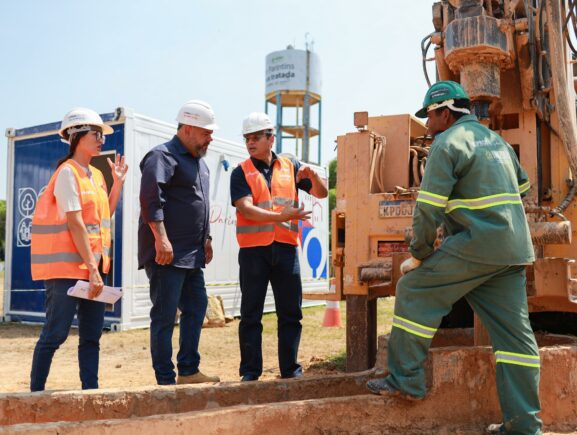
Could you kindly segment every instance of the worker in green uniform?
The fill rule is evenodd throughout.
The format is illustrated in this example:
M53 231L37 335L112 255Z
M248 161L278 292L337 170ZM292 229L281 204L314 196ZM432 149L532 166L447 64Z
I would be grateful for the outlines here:
M441 321L457 300L464 296L489 332L495 354L497 387L504 423L492 426L492 430L505 433L541 434L539 390L540 359L534 335L529 323L526 290L525 265L534 262L534 252L521 198L531 187L514 151L499 135L482 125L470 111L469 97L457 82L441 81L430 87L416 116L427 119L428 134L434 137L413 216L413 238L409 249L412 256L401 265L402 276L397 285L393 324L388 347L388 377L368 381L367 387L375 394L396 395L411 399L421 399L426 395L424 363L431 341ZM438 228L442 224L445 237L437 251L433 248Z

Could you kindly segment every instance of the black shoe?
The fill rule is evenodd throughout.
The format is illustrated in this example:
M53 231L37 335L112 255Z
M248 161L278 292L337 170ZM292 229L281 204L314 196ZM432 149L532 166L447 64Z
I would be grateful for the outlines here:
M303 374L302 369L299 369L294 372L288 375L281 375L281 379L295 379L302 378L303 376Z
M241 379L241 382L258 381L259 377L255 375L249 374L245 375L243 375Z
M157 384L160 386L176 385L176 381L175 380L169 381L163 381L165 380L158 381L157 379Z

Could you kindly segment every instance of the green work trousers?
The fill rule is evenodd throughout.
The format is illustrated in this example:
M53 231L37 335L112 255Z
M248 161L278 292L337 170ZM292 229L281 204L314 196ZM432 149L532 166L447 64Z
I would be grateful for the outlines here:
M539 395L539 356L538 349L528 316L525 270L525 266L501 266L473 263L437 250L417 268L403 276L397 284L393 324L388 347L388 368L390 373L387 379L392 386L405 393L417 397L424 397L426 393L424 364L431 341L443 317L450 312L452 305L462 297L466 299L489 332L496 357L496 380L506 433L541 434L541 428Z

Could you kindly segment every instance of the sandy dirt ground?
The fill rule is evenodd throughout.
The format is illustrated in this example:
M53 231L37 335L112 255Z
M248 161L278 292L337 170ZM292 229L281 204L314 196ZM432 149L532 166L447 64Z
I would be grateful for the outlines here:
M150 362L149 329L120 332L104 332L101 342L100 388L125 388L154 385L155 381ZM306 308L303 313L303 330L299 359L305 370L305 376L334 373L344 370L345 347L345 304L341 303L342 328L322 328L324 307ZM28 392L31 358L41 327L11 323L0 323L0 393ZM208 374L220 376L222 381L238 381L238 366L240 358L238 347L238 319L224 327L203 329L200 350L202 358L201 370ZM80 389L77 359L78 334L76 329L72 329L69 338L56 353L47 385L48 390ZM264 366L263 380L275 379L278 375L276 328L276 315L270 314L264 316L263 352ZM390 330L394 299L378 299L378 333L383 334ZM173 343L176 354L179 332L177 325L174 331ZM544 435L553 435L559 432L545 432Z
M104 332L101 342L100 388L126 388L156 384L151 364L148 329L120 332ZM307 375L314 375L341 370L345 349L345 328L322 328L324 306L304 309L303 328L299 358ZM31 361L34 347L42 327L9 323L0 324L0 392L28 392ZM220 376L222 381L239 381L238 369L240 358L238 342L238 319L222 328L206 328L202 331L200 348L201 358L201 371L207 374ZM47 390L80 389L77 358L78 335L76 329L72 329L67 341L56 353L47 384ZM264 315L263 353L264 369L262 379L275 379L278 375L276 314ZM379 301L379 334L390 330L393 299ZM174 330L173 345L176 353L178 346L179 330L177 325ZM344 303L342 303L341 313L343 324L346 320Z

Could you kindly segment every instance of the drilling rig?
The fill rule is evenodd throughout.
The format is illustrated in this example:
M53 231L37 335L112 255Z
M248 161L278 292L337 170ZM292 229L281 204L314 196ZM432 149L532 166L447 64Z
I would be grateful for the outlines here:
M432 32L423 39L421 46L425 79L431 85L426 66L428 61L434 62L436 79L458 81L470 96L472 113L484 124L501 135L514 148L534 187L524 199L525 212L529 223L537 260L527 268L527 292L532 321L552 320L553 325L565 324L577 318L577 282L575 266L577 247L571 224L576 219L577 129L576 124L574 66L577 53L572 41L577 23L577 0L442 0L432 5ZM412 115L370 116L365 111L353 114L356 131L337 137L337 205L332 214L332 250L336 289L333 299L347 299L347 371L366 370L374 365L376 350L376 299L393 295L400 275L399 265L409 255L407 249L412 236L412 213L426 165L430 142L425 135L426 127ZM457 303L447 322L464 326L475 325L475 344L488 344L488 338L481 324L472 313ZM434 55L428 58L431 47Z

